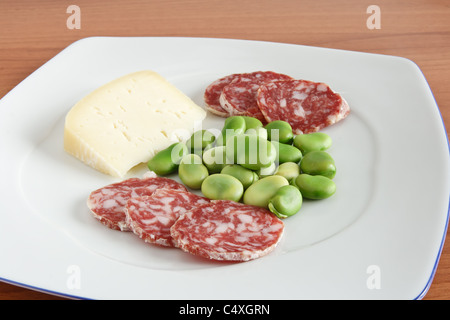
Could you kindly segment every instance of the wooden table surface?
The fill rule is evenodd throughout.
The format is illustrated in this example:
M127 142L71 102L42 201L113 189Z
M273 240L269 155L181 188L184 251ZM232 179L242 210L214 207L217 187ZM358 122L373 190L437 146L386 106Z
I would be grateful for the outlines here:
M401 56L413 60L422 70L433 92L443 117L446 128L450 128L450 3L446 0L281 0L156 0L145 1L133 0L126 1L102 0L98 1L78 0L65 1L57 0L0 0L0 99L21 81L71 43L82 38L92 36L175 36L206 37L263 40ZM450 299L450 245L446 241L434 279L425 299ZM0 282L0 299L59 299L53 296ZM67 22L73 12L66 13L69 5L77 5L80 9L80 29L69 28ZM367 12L369 5L377 5L380 10L379 15L372 11ZM379 28L368 28L375 25L380 22Z

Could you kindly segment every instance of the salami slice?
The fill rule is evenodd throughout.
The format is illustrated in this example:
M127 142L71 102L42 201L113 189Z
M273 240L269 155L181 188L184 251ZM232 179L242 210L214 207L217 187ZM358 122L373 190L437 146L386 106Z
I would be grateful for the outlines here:
M209 203L195 208L180 216L171 229L171 235L179 248L192 254L215 260L246 261L261 257L269 253L275 248L282 236L284 229L283 222L266 209L227 200L214 200Z
M133 232L146 242L169 247L174 246L173 240L170 234L170 229L180 215L200 205L209 203L208 199L190 192L170 189L161 189L149 196L144 196L129 199L125 210L127 224Z
M116 183L105 186L92 192L89 196L87 201L87 205L96 219L108 227L112 229L124 231L131 231L126 223L125 207L128 200L132 197L149 196L159 189L166 188L187 191L184 185L174 180L163 177L156 177L156 175L141 178L132 178Z
M292 127L295 134L309 133L318 131L343 119L349 114L350 110L349 106L342 96L332 91L328 85L305 80L288 80L266 83L260 86L257 95L257 102L259 107L267 122L278 120L283 120L288 122Z
M242 74L224 87L219 99L221 106L232 116L249 116L254 117L260 120L265 124L266 120L259 108L256 99L258 90L261 85L268 82L293 79L289 76L269 71L259 71L257 72Z
M221 94L224 87L229 84L234 80L240 77L242 74L233 74L226 76L215 81L210 84L205 90L204 94L204 98L206 109L212 113L222 117L227 117L230 115L221 105L219 99Z

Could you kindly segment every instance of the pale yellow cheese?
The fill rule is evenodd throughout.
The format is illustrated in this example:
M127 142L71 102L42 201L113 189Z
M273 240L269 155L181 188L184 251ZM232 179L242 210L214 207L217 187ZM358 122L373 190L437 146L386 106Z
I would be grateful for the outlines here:
M206 116L206 112L183 93L158 74L152 71L140 71L119 78L97 89L78 102L68 113L65 120L64 137L64 148L67 152L99 171L117 177L123 177L133 167L148 160L159 151L192 133Z

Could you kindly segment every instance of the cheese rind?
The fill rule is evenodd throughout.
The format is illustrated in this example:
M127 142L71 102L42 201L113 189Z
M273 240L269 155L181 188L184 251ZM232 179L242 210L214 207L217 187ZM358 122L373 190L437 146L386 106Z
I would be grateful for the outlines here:
M139 71L114 80L97 89L75 104L66 116L64 132L64 149L70 154L97 170L115 177L123 177L133 167L148 160L159 151L191 134L206 116L206 112L183 93L158 74L152 71Z

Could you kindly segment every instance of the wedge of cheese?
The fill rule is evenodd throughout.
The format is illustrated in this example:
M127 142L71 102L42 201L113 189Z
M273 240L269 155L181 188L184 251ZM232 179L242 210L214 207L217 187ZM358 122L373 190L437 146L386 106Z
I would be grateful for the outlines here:
M191 134L206 116L206 112L183 93L158 74L151 71L140 71L119 78L97 89L78 102L66 115L64 133L64 149L70 154L99 171L115 177L124 177L129 170L140 163L146 162L159 151Z

